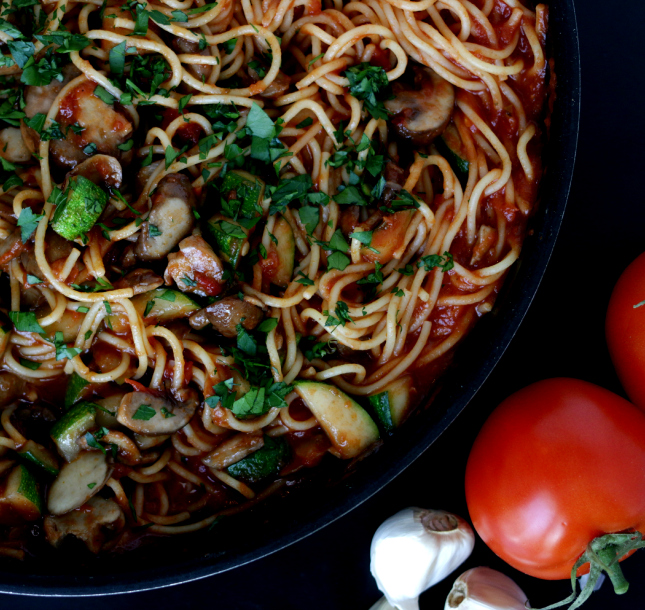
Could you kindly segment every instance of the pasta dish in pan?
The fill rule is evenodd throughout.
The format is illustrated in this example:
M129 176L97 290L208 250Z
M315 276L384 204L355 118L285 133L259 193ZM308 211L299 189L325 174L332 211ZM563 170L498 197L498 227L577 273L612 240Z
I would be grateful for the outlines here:
M213 527L220 518L261 500L301 471L326 460L359 458L401 425L445 369L455 347L479 318L490 311L509 267L517 260L537 194L545 134L547 7L514 0L160 0L15 0L2 4L0 22L2 98L0 108L0 262L2 289L0 340L0 555L24 559L34 538L43 537L54 546L81 541L93 552L132 548L143 536L179 534Z

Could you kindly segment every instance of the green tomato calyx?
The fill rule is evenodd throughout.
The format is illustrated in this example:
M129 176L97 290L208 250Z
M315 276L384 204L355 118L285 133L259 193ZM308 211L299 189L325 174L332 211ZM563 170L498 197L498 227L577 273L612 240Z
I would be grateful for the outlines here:
M637 549L645 547L642 533L636 532L619 534L607 534L596 538L589 543L586 550L580 557L573 567L571 574L572 594L566 599L546 607L540 610L551 610L569 604L568 610L574 610L583 604L590 596L601 573L605 572L609 577L614 587L615 594L625 594L629 587L620 567L619 562L625 555ZM589 578L579 594L577 593L576 580L578 569L586 563L590 563Z

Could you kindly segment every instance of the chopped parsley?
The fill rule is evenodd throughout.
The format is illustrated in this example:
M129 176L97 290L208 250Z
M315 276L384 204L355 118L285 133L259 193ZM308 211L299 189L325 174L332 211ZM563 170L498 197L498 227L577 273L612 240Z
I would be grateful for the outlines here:
M21 240L25 245L35 231L40 221L43 217L43 214L35 215L30 207L26 207L21 210L21 212L16 225L21 228Z
M443 255L434 254L425 256L416 263L419 268L423 267L426 271L430 271L435 268L440 268L444 273L454 268L454 262L453 255L445 251Z
M33 332L41 334L45 332L43 328L39 324L35 313L31 312L14 311L10 311L8 315L17 331L24 332Z
M156 410L148 404L142 404L132 416L132 420L142 420L147 421L156 415Z
M360 100L363 100L365 108L373 118L388 120L389 115L383 103L383 99L389 95L389 82L386 72L382 67L372 65L367 62L363 62L348 69L344 74L349 80L349 88L350 94Z

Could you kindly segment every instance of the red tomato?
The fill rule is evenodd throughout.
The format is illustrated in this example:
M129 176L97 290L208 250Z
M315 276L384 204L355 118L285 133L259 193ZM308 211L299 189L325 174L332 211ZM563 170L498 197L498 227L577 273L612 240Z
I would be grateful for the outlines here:
M645 532L645 415L630 403L609 391L583 381L561 378L537 382L510 396L491 415L480 432L470 453L466 473L466 497L473 525L486 544L502 559L517 569L535 577L552 580L569 578L573 566L593 538L610 533ZM588 571L588 564L578 571L579 575Z
M645 254L642 254L623 272L612 293L606 317L606 338L612 360L622 384L631 401L645 411L645 305L638 306L645 298Z

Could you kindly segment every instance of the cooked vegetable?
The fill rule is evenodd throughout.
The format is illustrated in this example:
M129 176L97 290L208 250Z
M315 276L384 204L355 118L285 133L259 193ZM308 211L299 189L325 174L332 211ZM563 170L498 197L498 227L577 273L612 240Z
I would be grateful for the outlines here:
M413 385L413 380L411 376L407 375L392 382L385 387L384 391L376 395L369 397L369 401L383 427L387 432L391 432L402 423L404 417L411 404L412 395L415 391Z
M239 433L225 441L214 450L201 460L206 466L217 470L221 470L247 457L264 446L264 438L260 430L250 434Z
M606 317L606 338L611 358L619 378L630 400L645 411L645 306L643 302L645 298L645 254L641 254L624 270L614 288L610 299Z
M138 434L147 435L161 435L172 434L187 424L195 412L198 405L196 393L191 393L184 402L177 402L165 397L142 391L127 393L122 399L117 414L117 421Z
M271 476L276 476L280 470L288 461L290 454L289 446L285 439L278 437L274 438L264 435L264 445L259 449L250 455L228 467L227 472L233 477L249 483L256 483Z
M110 190L120 188L122 181L122 167L118 160L111 156L100 154L96 154L78 165L68 173L68 179L77 176L82 176L96 185Z
M63 167L72 168L94 154L100 153L126 161L132 157L132 153L122 152L121 146L130 139L134 128L125 112L121 112L113 105L102 99L98 85L88 79L71 88L60 101L60 109L55 118L58 124L62 139L54 139L50 146L50 153L56 163Z
M263 311L258 307L241 299L237 297L226 297L192 314L189 319L191 326L199 330L210 324L218 332L226 337L233 338L237 336L237 327L240 323L246 330L251 330L259 324L263 317Z
M102 488L109 477L111 471L104 453L97 451L88 451L81 453L72 461L64 465L49 490L47 502L48 511L53 515L62 515L83 505Z
M159 322L165 322L188 316L200 309L199 305L187 295L177 290L164 288L159 288L154 290L141 294L133 298L132 302L138 313L148 321L156 320Z
M0 487L0 525L14 525L37 520L42 513L43 505L39 485L36 479L27 467L23 465L19 465L13 468Z
M91 383L84 379L74 371L68 378L67 386L64 401L65 408L68 409L84 397L85 390Z
M29 440L21 446L18 452L22 459L38 467L48 474L56 476L59 471L58 457L52 451L32 440Z
M213 250L201 236L190 236L179 242L180 252L168 254L168 264L164 276L167 283L175 282L181 291L194 293L203 296L216 296L222 291L224 283L223 277L224 273L223 265Z
M52 221L52 228L60 235L69 240L74 240L88 232L94 225L103 212L108 200L107 194L99 187L83 176L74 176L69 181L69 192L66 200L57 205Z
M76 311L66 309L60 318L53 323L44 328L45 336L53 343L58 333L62 333L64 343L74 343L84 319L83 315ZM51 312L49 306L46 306L39 311L39 315Z
M98 553L103 545L105 538L103 531L104 527L119 531L125 524L125 518L122 510L114 500L95 496L88 500L82 510L76 510L60 516L47 516L44 521L44 528L48 543L57 548L67 536L71 535L83 541L89 550L93 553Z
M16 127L6 127L0 131L0 156L7 161L14 163L24 163L30 160L31 154L24 141L20 129Z
M413 84L406 84L402 79L394 83L393 88L394 98L386 101L384 106L392 115L390 123L399 137L408 140L417 145L427 145L442 133L452 116L455 103L455 94L453 86L431 69L417 64L412 64Z
M470 453L466 473L466 496L470 515L476 531L494 552L513 567L538 578L559 579L571 577L575 588L575 576L589 572L588 561L595 565L582 595L590 593L601 570L607 570L618 594L628 588L618 563L632 549L642 545L641 532L645 532L645 414L623 399L595 385L572 379L550 379L533 384L507 398L491 415L480 432Z
M237 200L241 201L242 216L248 217L258 213L264 197L265 183L257 177L243 170L233 170L226 173L222 181L220 188L223 197L227 200Z
M248 242L249 229L244 228L241 224L220 214L215 214L206 224L206 235L213 247L217 249L219 255L225 262L229 263L234 267L238 266L243 249Z
M460 575L453 585L445 603L444 610L458 609L463 610L526 610L528 601L527 597L517 584L509 577L495 570L485 567L479 567L468 570Z
M280 216L274 224L273 234L277 243L272 241L269 251L274 250L277 256L277 265L271 276L272 283L281 287L286 287L291 280L295 264L295 239L293 231L290 225L284 217Z
M370 246L369 247L363 246L361 252L363 259L368 262L378 263L383 265L395 258L395 253L402 248L405 236L414 214L414 210L404 210L383 216L381 222L374 230Z
M68 462L72 461L78 454L80 450L78 443L79 439L91 429L95 426L96 407L91 403L85 402L81 402L72 407L51 429L50 434L60 453Z
M385 595L388 602L400 610L418 610L420 594L447 576L466 560L472 552L475 540L473 531L463 519L445 511L408 508L397 513L382 523L374 535L371 546L371 571L379 588Z
M294 384L294 389L304 401L330 439L333 445L332 452L343 459L355 457L364 451L379 438L378 428L366 411L352 399L334 386L319 382L298 380Z
M151 270L147 269L134 269L112 285L116 288L132 288L135 295L149 292L163 285L163 278L158 275Z
M152 208L147 221L143 223L136 248L136 256L143 261L148 261L162 259L193 229L195 221L193 214L193 209L195 205L195 197L189 180L184 174L169 174L160 181L152 197Z

